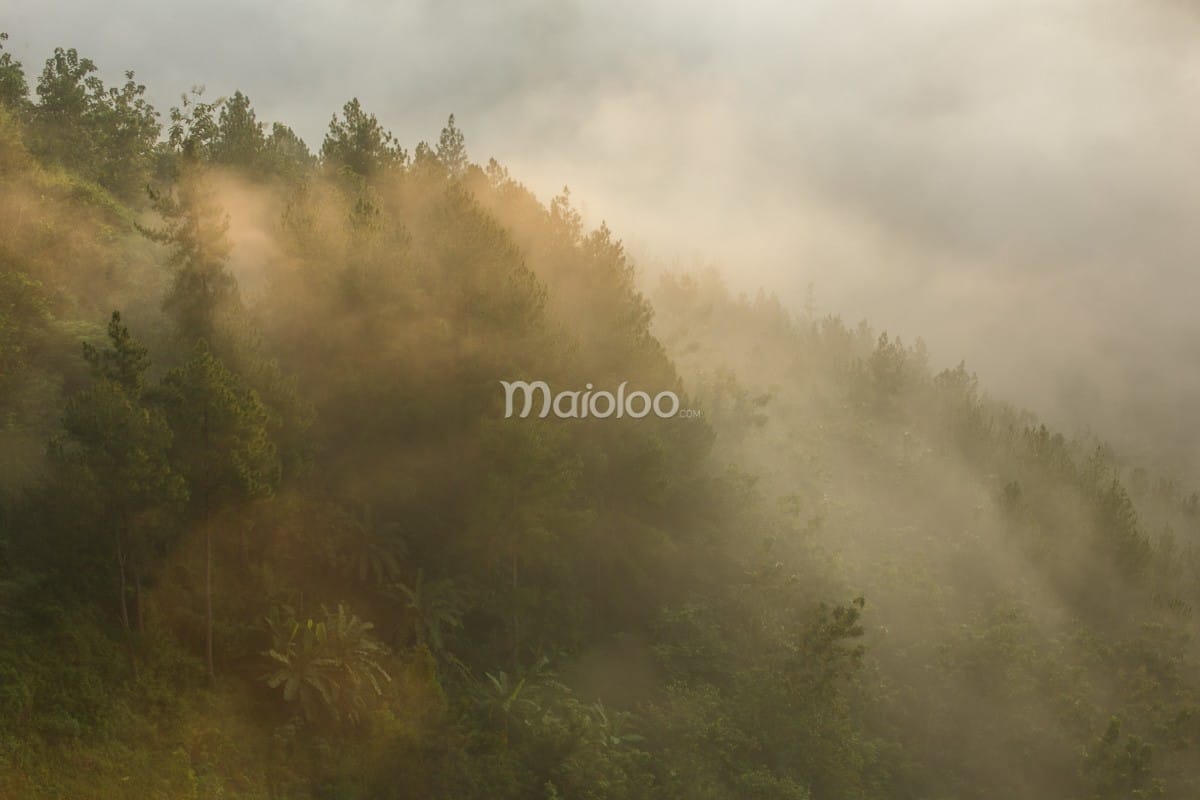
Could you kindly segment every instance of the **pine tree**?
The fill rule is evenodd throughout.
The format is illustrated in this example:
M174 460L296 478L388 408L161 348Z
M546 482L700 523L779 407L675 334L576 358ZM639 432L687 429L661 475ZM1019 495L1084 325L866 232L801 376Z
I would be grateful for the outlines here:
M131 578L138 598L137 619L141 628L141 587L151 556L165 535L171 515L187 495L182 479L172 468L168 457L173 438L163 413L147 401L144 378L149 362L146 348L132 337L115 310L108 326L108 348L100 349L85 343L84 356L92 371L93 385L69 400L64 419L65 436L55 449L59 459L77 468L76 491L92 491L107 511L101 521L112 538L119 575L121 621L127 630L131 627L126 594Z
M303 140L299 138L291 128L281 123L274 123L271 134L264 141L263 154L266 171L293 182L301 180L312 167L316 160Z
M184 341L190 343L202 339L214 347L220 340L219 321L222 314L236 307L239 301L236 280L226 267L232 247L227 236L229 220L216 199L215 192L198 165L187 168L173 193L154 193L155 206L166 222L164 227L157 229L141 228L144 235L171 248L169 263L174 271L174 281L164 301L164 308L174 319L178 333Z
M391 133L382 127L375 115L365 112L357 98L352 98L343 108L342 118L333 116L321 150L321 157L327 164L363 177L371 177L388 168L403 165L407 159L407 154L398 144Z
M464 134L455 126L455 118L452 113L448 119L447 125L442 129L437 148L437 158L452 177L460 176L465 169L468 162Z
M205 576L206 664L210 676L214 675L212 589L214 528L221 522L222 514L237 503L271 494L279 479L280 467L275 445L268 434L268 412L256 394L250 390L212 353L204 339L196 343L188 363L169 373L163 381L161 397L174 433L173 462L189 484L191 518L203 528L205 543Z
M238 90L222 105L215 138L212 148L212 160L217 163L238 167L247 170L253 169L259 165L261 155L266 143L262 123L258 122L248 97Z

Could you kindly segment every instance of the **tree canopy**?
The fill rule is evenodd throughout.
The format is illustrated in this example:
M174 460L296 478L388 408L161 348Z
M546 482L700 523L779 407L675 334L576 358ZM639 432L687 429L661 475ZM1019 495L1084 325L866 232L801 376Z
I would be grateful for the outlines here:
M317 155L284 123L260 119L245 92L217 98L195 88L162 118L130 71L121 87L106 87L87 57L58 48L30 89L22 65L0 52L0 797L342 798L760 800L1058 797L1098 800L1200 797L1200 668L1193 611L1200 600L1200 495L1168 475L1155 475L1094 439L1061 435L1029 413L992 399L965 364L936 367L922 342L728 289L715 274L668 274L648 287L615 231L584 219L567 190L544 203L497 162L474 163L455 117L412 154L355 98L334 115ZM505 419L502 381L542 379L557 390L675 392L692 415L665 418Z

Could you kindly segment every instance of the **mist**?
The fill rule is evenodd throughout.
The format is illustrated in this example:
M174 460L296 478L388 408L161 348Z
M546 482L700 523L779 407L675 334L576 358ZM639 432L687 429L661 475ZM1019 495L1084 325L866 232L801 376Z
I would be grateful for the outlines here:
M456 114L477 160L495 156L546 200L567 184L589 224L609 221L648 273L676 264L715 263L735 288L767 288L798 308L810 285L818 307L926 341L940 362L967 361L999 396L1109 438L1160 467L1194 474L1198 431L1188 412L1200 398L1200 380L1194 370L1200 324L1190 306L1199 293L1197 214L1200 184L1197 13L1183 2L861 2L753 3L732 10L713 3L304 4L214 3L179 9L153 3L97 4L19 0L9 5L8 24L22 33L11 49L32 69L53 46L81 46L110 78L129 67L154 78L151 94L163 109L186 87L202 82L212 98L240 89L252 96L263 118L287 121L312 145L319 143L331 113L354 93L405 143L431 137L449 112Z
M1069 2L718 4L447 3L39 5L19 0L0 31L0 263L0 796L201 797L684 800L1194 798L1200 790L1200 656L1194 614L1200 603L1200 430L1187 415L1200 396L1195 272L1197 15L1184 3ZM677 393L687 414L666 418L510 418L499 387L512 380ZM163 122L183 91L202 83L163 136L135 83L109 92L67 57L37 76L54 46L75 47L117 88L132 67Z

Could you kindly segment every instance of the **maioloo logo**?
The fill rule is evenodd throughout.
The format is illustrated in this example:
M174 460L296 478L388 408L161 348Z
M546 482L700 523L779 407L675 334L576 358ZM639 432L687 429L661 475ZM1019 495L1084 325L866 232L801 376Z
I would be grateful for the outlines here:
M626 393L627 381L620 384L615 394L607 391L593 391L593 384L587 383L585 391L565 391L554 394L545 381L500 381L505 391L505 419L514 416L514 401L520 391L523 402L518 417L527 418L535 407L535 398L540 398L541 406L537 416L544 419L552 414L559 419L625 417L642 418L652 414L661 418L680 416L699 416L699 412L691 410L680 411L680 400L675 393L668 391L659 392L653 398L643 390Z

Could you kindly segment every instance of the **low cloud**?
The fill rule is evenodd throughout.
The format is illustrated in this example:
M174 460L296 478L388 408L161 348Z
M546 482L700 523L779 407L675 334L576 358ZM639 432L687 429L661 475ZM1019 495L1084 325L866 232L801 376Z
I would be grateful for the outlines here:
M813 284L818 306L928 343L936 361L968 360L995 394L1037 409L1068 429L1084 425L1165 466L1192 471L1200 433L1188 415L1199 399L1200 316L1192 310L1200 291L1200 150L1200 52L1195 49L1200 19L1188 3L1087 0L886 3L870 0L748 4L736 9L713 3L654 2L342 3L217 2L178 7L159 4L13 0L5 17L13 51L34 75L54 45L75 46L98 62L109 80L134 67L164 110L185 87L203 82L213 96L244 89L264 119L286 121L317 147L330 114L353 94L409 144L435 137L448 112L456 113L475 160L495 156L545 199L567 183L590 223L606 219L649 269L676 261L716 263L739 289L766 285L796 307Z

